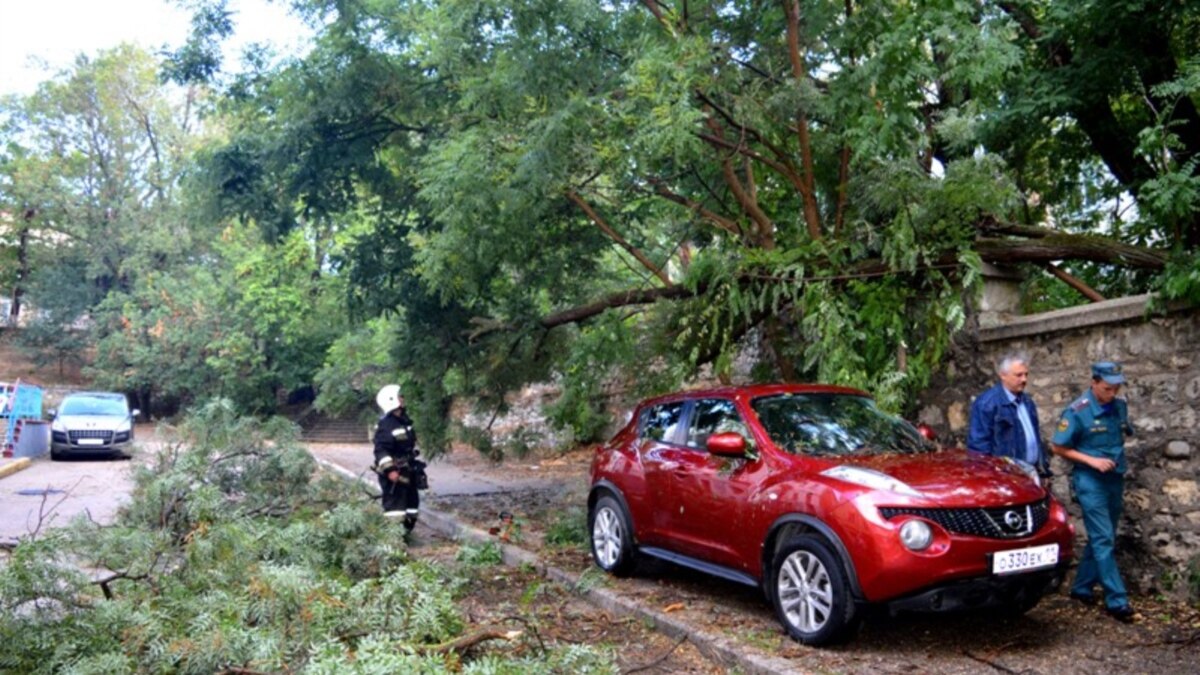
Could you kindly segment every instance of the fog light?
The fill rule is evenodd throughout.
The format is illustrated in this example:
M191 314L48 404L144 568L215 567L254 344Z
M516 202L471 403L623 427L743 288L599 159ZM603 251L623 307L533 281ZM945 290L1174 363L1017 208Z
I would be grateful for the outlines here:
M920 551L928 548L932 541L932 531L930 527L926 522L919 520L909 520L904 523L900 529L899 535L902 542L906 548L915 551Z

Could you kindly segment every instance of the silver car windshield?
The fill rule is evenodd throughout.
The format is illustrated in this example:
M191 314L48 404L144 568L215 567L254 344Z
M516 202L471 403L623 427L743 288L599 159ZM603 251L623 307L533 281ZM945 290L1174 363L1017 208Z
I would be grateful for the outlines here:
M92 415L115 416L128 416L127 404L122 399L117 399L86 397L77 398L67 398L63 403L59 412L63 415Z
M789 393L753 399L751 405L762 425L776 446L791 454L835 456L926 452L934 449L911 424L878 409L871 398L855 395L824 393L806 394Z

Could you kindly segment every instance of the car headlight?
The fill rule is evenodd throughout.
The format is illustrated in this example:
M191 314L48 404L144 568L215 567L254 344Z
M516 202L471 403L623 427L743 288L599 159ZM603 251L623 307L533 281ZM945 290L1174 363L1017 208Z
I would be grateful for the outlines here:
M901 527L899 533L900 539L904 546L909 549L915 551L920 551L928 548L932 541L932 529L925 521L913 519L905 522Z
M840 480L872 489L889 491L894 493L912 496L920 496L919 492L907 484L884 473L865 468L842 465L822 471L821 475Z
M1019 467L1036 485L1041 486L1041 479L1036 468L1032 465L1024 461L1010 457L1006 457L1005 459Z
M114 431L119 433L120 432L127 432L131 430L132 426L132 420L127 419L115 427Z
M57 417L52 421L51 426L51 430L64 433L68 430L65 423L61 417Z

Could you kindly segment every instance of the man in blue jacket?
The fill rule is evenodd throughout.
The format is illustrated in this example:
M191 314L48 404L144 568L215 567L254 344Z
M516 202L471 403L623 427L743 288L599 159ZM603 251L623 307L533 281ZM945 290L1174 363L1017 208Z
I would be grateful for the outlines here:
M1036 403L1025 393L1028 379L1028 359L1021 354L1010 354L1002 358L997 369L1000 382L978 396L971 407L967 448L972 451L995 456L1010 457L1033 465L1042 476L1049 475L1048 459L1041 440Z

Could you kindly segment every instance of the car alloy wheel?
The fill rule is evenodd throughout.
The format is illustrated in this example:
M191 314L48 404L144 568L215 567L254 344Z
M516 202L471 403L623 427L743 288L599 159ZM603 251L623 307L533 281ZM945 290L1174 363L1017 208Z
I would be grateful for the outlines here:
M782 611L789 623L806 633L814 633L824 627L830 619L833 600L829 573L817 557L808 551L801 550L793 553L783 561L778 578L778 592Z
M805 644L821 645L839 641L849 636L857 626L856 605L850 595L844 571L836 556L824 542L816 537L806 535L787 541L776 554L771 588L773 601L779 619L791 637Z
M604 496L597 501L590 515L590 528L592 540L592 552L597 565L606 571L619 575L626 574L631 571L634 564L634 552L631 532L628 519L622 506L612 496Z

